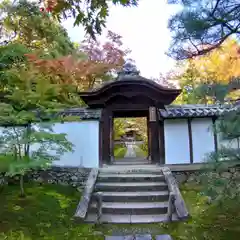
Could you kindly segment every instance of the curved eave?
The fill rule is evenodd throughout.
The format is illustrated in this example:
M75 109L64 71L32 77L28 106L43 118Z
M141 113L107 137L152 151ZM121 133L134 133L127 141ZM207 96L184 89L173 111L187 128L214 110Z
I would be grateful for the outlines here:
M138 80L134 80L128 79L130 80L124 80L114 81L104 85L100 88L92 91L89 91L83 92L79 94L81 97L84 96L95 96L100 94L116 86L125 85L141 85L155 89L160 92L162 93L173 94L178 94L178 96L181 92L181 89L171 89L158 84L155 82L151 80L142 80L144 79Z
M181 93L181 89L172 89L162 86L151 80L148 80L144 78L139 78L138 80L134 79L131 79L127 78L129 79L120 80L111 82L106 84L100 88L93 91L79 93L79 95L83 100L85 103L89 105L92 99L96 98L101 99L101 98L104 94L108 94L108 92L111 92L111 88L112 89L119 86L130 86L128 85L139 87L139 86L143 87L158 94L162 97L162 96L166 96L169 100L169 102L165 102L164 104L169 104L176 99L177 96ZM113 95L117 93L117 94L119 93L113 91ZM123 94L124 96L124 93L120 93L118 94ZM134 89L131 90L134 91Z

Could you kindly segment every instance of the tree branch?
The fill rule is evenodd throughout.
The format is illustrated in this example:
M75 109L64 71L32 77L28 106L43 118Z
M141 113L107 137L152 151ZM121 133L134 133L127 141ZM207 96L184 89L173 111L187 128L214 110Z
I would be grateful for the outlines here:
M217 0L217 1L215 5L211 14L209 15L213 17L216 11L221 0Z

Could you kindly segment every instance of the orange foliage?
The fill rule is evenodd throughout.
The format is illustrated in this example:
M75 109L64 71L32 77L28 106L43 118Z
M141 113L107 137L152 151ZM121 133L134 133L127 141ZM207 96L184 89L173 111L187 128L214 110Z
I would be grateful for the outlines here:
M99 77L112 69L117 67L116 64L103 63L87 60L75 60L73 56L68 56L62 57L58 59L39 59L36 55L32 54L26 54L25 56L27 57L29 62L33 64L33 66L37 69L42 73L47 75L51 78L53 82L57 83L71 84L77 86L79 90L84 90L88 89L89 82L88 78Z
M58 2L58 0L45 0L45 3L46 9L49 13L50 12L57 6Z
M200 77L201 81L217 83L223 83L228 84L232 79L240 77L240 67L239 69L240 61L240 56L239 52L240 46L238 42L229 38L220 48L214 50L206 55L197 57L188 61L198 70Z
M110 72L119 70L123 65L125 60L126 55L130 52L128 49L123 49L122 37L115 33L108 31L107 40L103 44L99 41L95 41L91 39L85 39L81 44L80 52L87 54L87 59L77 59L72 56L66 56L56 59L40 59L37 55L31 54L26 54L26 56L36 69L37 69L42 73L47 75L51 77L52 81L62 83L73 84L71 85L77 86L78 90L88 90L94 88L98 84L100 84L104 81L109 80L109 74Z

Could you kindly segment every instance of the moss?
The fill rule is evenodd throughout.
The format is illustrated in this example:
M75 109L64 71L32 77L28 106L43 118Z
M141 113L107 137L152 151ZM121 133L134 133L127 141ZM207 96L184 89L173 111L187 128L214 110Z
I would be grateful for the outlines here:
M108 224L97 226L93 224L77 223L72 217L81 195L73 188L67 186L51 185L26 185L27 197L23 199L19 198L19 190L18 186L9 186L4 189L0 196L0 239L13 240L36 240L40 239L53 240L73 240L77 239L86 240L104 240L103 235L120 233L124 234L141 233L152 233L153 235L169 233L176 240L192 239L199 240L238 240L240 233L240 206L239 201L229 199L222 205L208 205L206 198L200 194L201 186L191 185L186 185L182 187L182 192L188 208L191 214L189 221L165 224Z
M114 151L114 155L115 159L120 159L124 158L124 157L126 153L127 149L123 144L118 144L120 145L115 145Z
M51 239L61 240L64 239L104 239L100 236L94 236L94 225L88 224L77 224L72 217L81 195L73 188L65 186L51 185L26 185L27 197L23 199L19 198L19 191L18 186L10 186L5 188L1 194L0 199L1 208L0 209L0 239L26 240Z
M136 157L140 158L147 157L148 156L147 151L145 151L139 146L137 146L135 147Z

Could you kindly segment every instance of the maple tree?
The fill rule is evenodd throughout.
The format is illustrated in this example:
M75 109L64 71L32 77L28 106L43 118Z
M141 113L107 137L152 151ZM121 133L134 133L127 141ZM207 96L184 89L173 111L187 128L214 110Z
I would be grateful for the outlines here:
M106 41L102 43L99 41L94 41L93 39L89 38L85 39L80 45L80 49L87 54L89 60L98 62L102 62L112 64L116 64L117 66L121 66L125 63L124 57L131 52L130 51L129 49L124 49L123 46L122 37L119 35L109 30L106 37Z
M106 42L95 41L86 38L78 47L72 43L64 30L52 17L45 13L40 12L37 4L23 1L11 5L8 1L4 1L0 6L1 13L4 13L2 29L4 34L2 45L0 49L0 126L8 126L1 132L0 143L0 163L6 162L6 173L11 176L20 175L20 183L21 195L24 195L23 178L26 173L34 168L46 168L53 160L57 160L64 151L71 151L72 144L67 141L63 134L55 134L52 128L55 121L69 121L66 117L62 118L58 113L64 108L69 108L83 105L78 93L79 91L88 90L105 81L113 79L113 74L121 68L129 51L123 48L120 36L109 31ZM49 120L50 115L52 120L47 126L42 124L45 120ZM48 150L54 149L58 152L55 154L49 154ZM38 144L41 148L31 149L33 144Z
M177 80L175 78L176 72L172 70L171 71L164 73L165 74L161 73L160 72L159 77L155 78L152 78L152 80L163 86L167 88L177 88Z
M32 62L44 75L48 75L54 83L61 83L67 85L72 84L70 85L75 86L78 91L82 91L89 88L89 79L97 76L101 76L108 71L114 67L114 65L107 64L84 60L78 60L71 56L67 56L56 59L43 59L39 58L35 55L31 54L25 54L31 63Z
M75 50L74 46L67 34L65 29L57 22L53 20L50 16L40 13L39 8L37 3L25 1L20 1L13 4L9 1L5 0L0 4L1 31L1 35L0 39L3 46L11 43L14 44L18 43L23 45L30 50L38 51L45 55L50 55L56 57L63 55L72 54Z
M86 58L80 58L80 59L73 55L65 56L53 59L46 58L42 58L34 54L27 54L25 55L31 63L32 63L43 73L52 79L53 82L57 82L61 83L70 84L76 87L78 91L82 91L92 89L96 85L108 80L113 80L113 73L122 68L124 61L124 57L128 54L129 50L122 50L121 48L122 44L120 36L112 32L109 32L108 37L109 41L102 44L98 41L96 42L90 39L87 41L86 39L82 44L80 50L86 54Z
M50 12L52 16L56 17L60 22L62 18L65 19L72 17L74 18L74 25L83 25L87 33L95 40L97 34L101 34L102 30L106 23L106 19L109 14L109 2L115 5L120 5L124 7L137 6L139 0L114 0L110 1L106 0L40 0L39 3L41 3L45 6L40 10Z
M239 71L240 58L240 54L239 52L240 46L238 42L232 39L229 39L223 44L221 48L216 49L207 54L203 56L199 56L192 59L188 59L178 66L183 69L178 72L174 78L179 79L180 84L183 89L183 93L179 96L178 101L181 99L186 101L189 103L214 103L216 100L216 96L223 98L236 99L240 97L239 87L240 69Z
M60 113L63 109L80 105L79 97L75 90L59 82L53 82L50 76L42 74L41 70L31 63L20 66L13 66L9 69L5 70L8 77L3 85L6 87L1 90L0 115L0 125L6 128L1 128L0 145L0 161L5 163L6 168L5 171L8 176L19 176L21 193L21 196L25 196L24 187L24 178L25 174L33 169L39 169L48 168L53 161L59 160L61 155L65 152L72 151L73 144L67 140L65 134L55 133L53 127L55 122L74 120L67 117L62 117Z
M127 59L128 54L132 51L123 47L122 37L119 35L109 30L106 37L107 38L105 42L101 43L100 41L96 41L91 38L85 39L80 45L80 51L84 52L87 56L87 60L90 62L93 62L97 64L101 64L108 67L107 71L96 71L95 74L88 75L86 79L88 83L84 89L91 89L105 81L111 80L115 77L112 76L118 72L123 66Z

